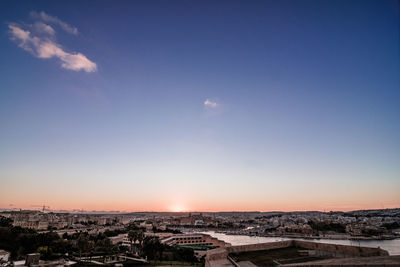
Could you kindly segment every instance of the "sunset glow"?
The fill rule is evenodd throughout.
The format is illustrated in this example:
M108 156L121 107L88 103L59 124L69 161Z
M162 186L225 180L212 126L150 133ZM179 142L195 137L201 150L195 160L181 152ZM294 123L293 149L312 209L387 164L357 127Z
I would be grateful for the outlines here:
M1 30L0 103L0 209L41 209L33 206L45 205L54 210L117 211L168 211L172 212L211 211L259 211L350 210L400 207L400 108L399 3L395 1L307 1L306 6L291 1L169 1L99 1L26 1L0 1Z
M188 210L181 205L176 205L171 207L170 208L169 210L173 212L183 212Z

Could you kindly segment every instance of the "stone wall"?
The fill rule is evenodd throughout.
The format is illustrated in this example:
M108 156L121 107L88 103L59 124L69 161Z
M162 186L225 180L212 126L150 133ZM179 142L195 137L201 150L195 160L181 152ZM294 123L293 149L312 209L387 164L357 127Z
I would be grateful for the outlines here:
M266 250L282 248L289 247L294 245L294 240L291 240L287 241L276 242L264 243L254 244L248 245L236 246L232 246L223 248L219 248L207 251L205 262L205 267L208 267L213 265L209 262L216 261L226 259L227 259L229 254L232 253L236 253L252 251Z
M360 257L383 256L389 256L388 252L379 248L360 247L354 246L320 243L305 241L290 240L284 241L246 245L226 247L224 248L219 248L207 251L205 263L205 267L212 266L211 262L220 260L227 259L230 253L237 253L255 251L275 249L289 247L297 247L303 249L311 250L315 251L315 254L321 256L330 256L339 258L352 257Z
M304 241L298 241L294 241L294 246L301 248L313 250L317 251L317 255L329 255L335 257L361 257L382 256L389 256L388 252L379 248L360 247L354 246L329 244Z

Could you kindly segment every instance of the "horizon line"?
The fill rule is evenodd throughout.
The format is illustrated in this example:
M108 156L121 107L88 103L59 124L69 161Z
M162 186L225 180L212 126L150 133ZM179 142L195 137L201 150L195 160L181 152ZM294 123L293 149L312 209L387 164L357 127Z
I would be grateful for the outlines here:
M325 213L338 212L342 212L344 213L349 212L364 211L385 210L389 210L400 209L400 207L393 208L372 208L362 209L346 210L348 211L342 210L328 210L330 211L322 210L301 210L281 211L277 210L265 211L259 211L255 210L251 211L236 210L206 211L155 211L119 211L91 210L67 209L45 209L48 213L52 212L61 213L101 213L118 214L141 213L179 213L183 214L188 213L294 213L317 212ZM11 208L0 208L0 212L25 211L37 211L44 212L40 209L33 209Z

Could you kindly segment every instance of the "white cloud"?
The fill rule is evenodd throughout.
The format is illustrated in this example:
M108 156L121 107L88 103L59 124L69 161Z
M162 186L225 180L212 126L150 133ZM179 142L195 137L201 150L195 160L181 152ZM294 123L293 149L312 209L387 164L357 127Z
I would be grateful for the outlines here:
M10 24L9 25L9 29L11 30L12 38L20 39L23 43L24 43L30 39L31 39L29 30L28 32L14 25Z
M97 66L94 62L90 61L87 57L80 53L75 53L77 54L67 54L63 57L62 62L63 60L62 67L69 69L77 71L82 69L86 71L87 72L93 72L97 70Z
M212 108L216 108L218 106L217 102L213 101L209 99L206 99L204 102L204 106L207 107Z
M39 58L55 58L59 59L61 63L61 67L71 70L78 71L82 70L88 72L95 72L97 69L97 65L82 54L73 52L71 53L67 52L58 44L53 40L44 37L34 36L30 31L22 29L21 27L14 24L9 24L8 26L10 30L11 39L17 42L20 47L29 52L35 56ZM49 28L44 27L43 29L49 30Z
M56 17L49 15L44 12L43 11L38 13L39 12L32 11L30 14L32 18L39 20L41 20L45 22L54 24L59 26L65 31L71 34L77 35L78 34L78 30L77 28L70 25L65 22L64 22Z
M46 24L42 22L37 22L35 23L34 23L33 27L36 32L40 34L46 34L52 36L56 35L55 34L55 30L51 26Z

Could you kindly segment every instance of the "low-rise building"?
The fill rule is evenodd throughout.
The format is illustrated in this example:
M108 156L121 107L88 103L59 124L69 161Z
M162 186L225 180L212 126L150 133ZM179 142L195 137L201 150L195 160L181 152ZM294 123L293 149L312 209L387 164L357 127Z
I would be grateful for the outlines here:
M129 246L131 245L130 241L128 237L128 234L120 234L118 235L113 237L109 237L110 240L113 245L119 244L123 246Z
M199 258L205 255L207 250L217 248L223 247L230 246L230 244L213 237L209 235L197 233L195 234L174 234L165 238L161 239L161 243L166 244L172 246L177 246L189 248L193 249L196 256Z
M161 243L163 243L169 245L200 245L218 247L224 247L228 244L223 241L219 240L218 239L205 234L196 233L194 234L175 234L171 236L161 239Z
M10 257L10 252L4 250L0 250L0 266L2 266L8 262Z

